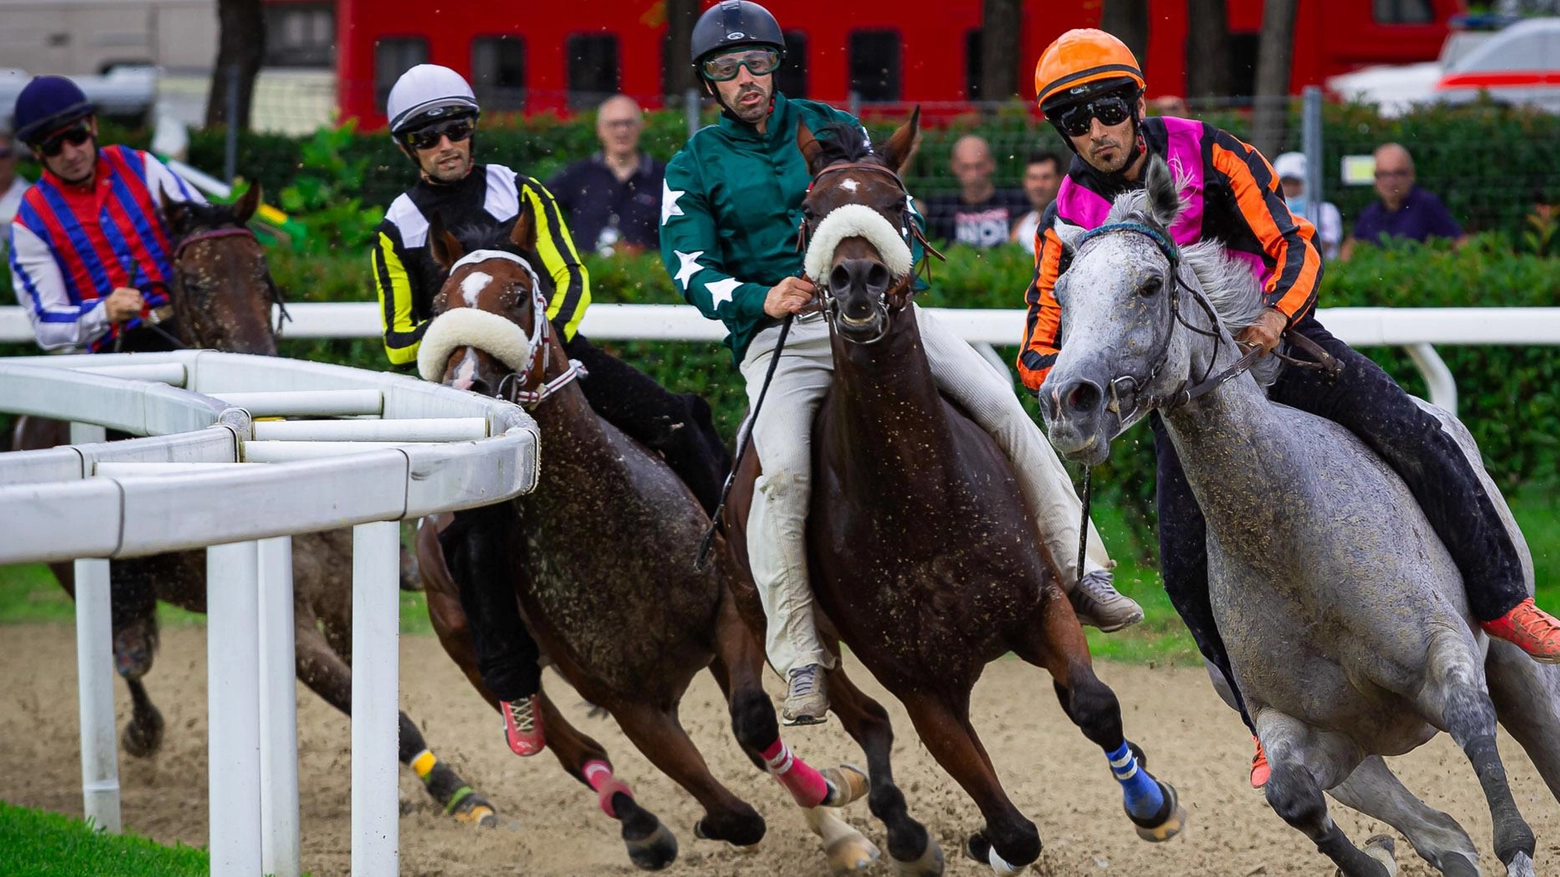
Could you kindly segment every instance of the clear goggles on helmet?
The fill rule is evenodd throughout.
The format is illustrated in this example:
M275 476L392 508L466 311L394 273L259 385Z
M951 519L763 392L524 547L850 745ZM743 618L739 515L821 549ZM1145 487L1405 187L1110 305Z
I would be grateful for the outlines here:
M438 146L443 138L447 137L451 143L461 142L471 137L476 127L476 119L469 115L463 115L420 127L402 134L403 140L414 149L423 150L432 149Z
M707 79L718 82L728 81L737 78L740 68L746 67L751 75L757 77L771 74L780 66L781 52L771 47L747 47L707 58L701 65L702 72Z
M1097 119L1107 127L1121 124L1133 116L1137 97L1129 91L1117 91L1102 95L1091 100L1053 109L1045 114L1048 120L1072 138L1088 134L1091 129L1093 119Z

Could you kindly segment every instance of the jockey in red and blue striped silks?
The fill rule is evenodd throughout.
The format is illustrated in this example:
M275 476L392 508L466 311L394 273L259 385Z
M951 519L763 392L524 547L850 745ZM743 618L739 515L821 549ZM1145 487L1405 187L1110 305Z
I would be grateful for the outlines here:
M107 146L98 150L95 172L86 185L70 185L45 169L41 180L29 189L11 227L11 267L14 287L33 324L37 342L45 351L80 346L96 352L112 345L117 335L137 323L110 324L100 303L116 288L140 289L146 304L141 317L167 304L172 277L173 240L159 208L159 193L174 201L204 201L203 197L151 154L122 146Z

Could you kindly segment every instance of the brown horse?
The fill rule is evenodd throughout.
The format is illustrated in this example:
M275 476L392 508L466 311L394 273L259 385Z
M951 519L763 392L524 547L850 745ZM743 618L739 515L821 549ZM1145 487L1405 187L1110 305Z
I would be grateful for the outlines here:
M233 206L163 201L164 213L177 244L174 253L173 319L159 327L169 337L151 336L162 348L197 347L272 356L277 352L275 328L271 322L272 304L281 300L269 272L262 247L245 226L261 200L259 187L253 187ZM141 678L151 668L159 636L155 606L157 598L193 612L205 613L206 567L204 552L195 551L116 561L111 567L115 664L131 693L134 711L120 738L127 754L147 758L159 750L165 725ZM296 536L293 541L296 665L298 678L333 706L351 715L351 534L350 530ZM431 796L461 821L497 824L491 806L446 765L430 757L417 758L428 749L414 721L400 714L400 760L416 768ZM12 446L18 450L52 447L70 441L67 423L24 416L16 424ZM74 596L73 566L68 563L50 565L62 586Z
M525 620L551 663L581 695L610 713L637 748L699 801L706 811L695 827L697 836L743 846L758 843L767 828L759 813L717 782L677 719L678 704L695 674L708 666L727 697L735 736L757 765L769 768L802 808L840 870L867 866L877 850L825 808L843 806L866 792L866 777L850 766L815 771L784 748L772 704L760 685L763 656L728 589L730 562L700 572L693 561L707 518L693 495L662 459L594 414L576 381L580 376L545 317L545 294L533 269L535 224L527 204L506 237L470 253L434 219L429 238L433 256L450 274L434 303L435 317L422 341L418 364L425 378L476 392L501 396L529 406L540 426L544 458L536 491L511 502L454 515L462 537L441 545L430 525L421 528L418 544L431 618L448 652L491 705L497 700L483 684L456 584L446 570L444 551L470 581L510 581ZM644 869L664 868L677 855L676 839L612 772L610 759L600 744L571 727L544 694L540 703L549 746L569 774L595 790L602 810L619 821L631 860Z
M832 333L833 384L813 424L814 481L808 530L811 578L825 641L842 641L905 706L924 745L977 803L987 823L967 840L966 853L1006 874L1036 861L1042 848L1037 829L1009 800L969 719L970 692L986 664L1010 651L1050 672L1064 712L1105 752L1123 789L1127 813L1144 839L1164 841L1179 831L1182 817L1173 788L1148 776L1138 751L1124 740L1117 697L1093 673L1085 639L1004 453L983 429L938 391L912 303L911 245L915 227L899 172L912 153L918 136L918 112L878 153L844 128L821 140L802 127L797 139L815 179L803 204L808 273L818 285ZM870 808L887 826L889 851L903 874L940 874L944 866L936 842L908 813L889 766L891 732L881 706L864 697L836 667L827 677L834 712L869 756ZM739 472L739 490L725 517L731 545L746 563L744 524L757 464L752 454Z

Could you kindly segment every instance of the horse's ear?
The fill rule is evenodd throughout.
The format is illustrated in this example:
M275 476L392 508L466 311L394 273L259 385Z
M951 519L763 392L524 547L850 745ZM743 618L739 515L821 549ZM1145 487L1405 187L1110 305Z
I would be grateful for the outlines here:
M1064 252L1070 254L1076 251L1079 242L1086 230L1079 226L1065 222L1058 218L1052 228L1062 243Z
M522 198L521 208L516 218L509 237L510 242L524 252L534 252L537 235L534 208L528 199Z
M176 230L180 228L183 215L184 202L169 198L164 190L159 187L158 192L159 205L162 214L168 225Z
M821 145L813 133L804 122L798 121L797 144L811 175L816 175L818 169L815 163L821 151Z
M430 252L436 264L447 271L464 255L464 249L460 243L445 227L440 213L434 212L429 218L428 244Z
M246 192L234 206L233 211L235 220L241 225L246 225L253 216L261 202L262 196L262 190L258 182L250 185Z
M1151 157L1148 166L1145 181L1150 217L1162 227L1169 228L1182 207L1176 182L1165 160L1157 154Z
M883 157L885 162L891 169L901 173L909 164L920 144L920 135L919 122L920 106L916 105L909 120L895 131L884 148Z

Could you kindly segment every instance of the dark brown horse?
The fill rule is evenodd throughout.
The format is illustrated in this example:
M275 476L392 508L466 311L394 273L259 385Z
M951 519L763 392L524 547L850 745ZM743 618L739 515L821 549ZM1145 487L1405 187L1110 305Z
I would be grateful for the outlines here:
M511 582L523 616L547 658L580 694L612 715L636 747L706 809L695 829L697 836L745 846L759 842L767 827L758 813L717 781L678 721L678 704L695 674L708 666L727 697L735 735L756 764L767 767L808 813L810 826L830 842L830 857L840 870L866 866L878 855L874 847L821 805L842 806L866 792L866 777L848 766L815 771L785 749L771 702L761 687L762 652L726 586L733 573L729 560L701 572L694 564L697 545L708 521L696 499L661 458L595 415L576 381L579 376L545 317L545 295L533 270L535 219L526 204L507 237L470 253L434 219L429 239L435 260L451 272L434 304L435 317L421 343L419 363L423 377L468 390L501 396L529 406L540 427L544 458L536 491L510 502L453 516L462 538L444 543L450 565L476 580ZM632 862L653 870L669 864L678 852L674 836L613 776L609 756L598 743L571 727L544 694L540 705L549 746L568 773L595 790L601 808L619 822ZM418 541L430 616L447 650L490 704L497 701L482 682L459 594L432 526L423 526Z
M1037 828L1010 802L969 719L970 692L986 664L1010 651L1050 672L1064 711L1107 755L1124 792L1127 813L1143 838L1163 841L1179 831L1182 819L1173 788L1147 775L1138 752L1124 740L1116 695L1094 675L1086 642L1004 452L978 424L938 392L912 304L911 239L914 227L899 172L915 148L918 113L876 154L855 134L841 129L820 141L803 127L797 136L815 180L803 204L808 272L819 287L832 332L833 385L813 424L814 485L808 531L811 579L826 641L840 639L906 707L922 742L979 806L987 823L966 842L966 853L1006 874L1034 862L1042 850ZM889 765L891 734L883 709L857 691L837 668L827 678L834 711L869 756L871 810L887 824L889 850L903 874L939 874L944 866L935 841L907 812ZM737 479L742 488L724 520L741 560L746 563L744 525L757 459L752 454Z
M170 337L150 336L164 348L197 347L274 356L277 338L271 317L273 303L280 301L260 245L245 226L259 203L260 189L254 186L232 207L165 201L162 206L177 244L174 255L173 319L159 328ZM130 689L135 712L120 737L127 753L140 758L155 755L162 742L164 723L141 679L151 667L159 636L155 606L157 598L196 613L205 613L206 567L204 552L195 551L116 561L111 567L115 664ZM296 536L293 541L296 662L298 678L333 706L350 715L351 695L351 531L340 531ZM445 764L419 755L428 749L417 727L403 712L400 717L400 760L417 769L431 795L461 821L497 823L490 805ZM51 447L69 442L68 424L24 416L16 425L12 446L19 450ZM51 567L63 587L74 596L73 566L57 563Z

